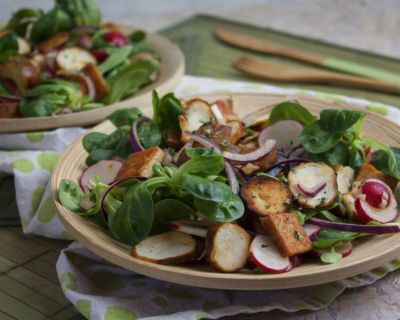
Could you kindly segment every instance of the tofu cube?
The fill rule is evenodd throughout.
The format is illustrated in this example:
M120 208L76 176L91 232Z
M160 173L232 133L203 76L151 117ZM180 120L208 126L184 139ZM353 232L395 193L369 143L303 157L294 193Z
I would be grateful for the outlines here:
M153 172L152 168L155 163L161 163L164 157L164 152L158 147L153 147L143 151L130 154L119 171L117 175L116 180L126 179L132 177L144 177L148 178L152 176Z
M267 234L271 236L283 257L292 256L304 253L312 249L312 245L310 240L294 214L290 213L275 213L273 214L269 214L262 218L261 217L261 222Z

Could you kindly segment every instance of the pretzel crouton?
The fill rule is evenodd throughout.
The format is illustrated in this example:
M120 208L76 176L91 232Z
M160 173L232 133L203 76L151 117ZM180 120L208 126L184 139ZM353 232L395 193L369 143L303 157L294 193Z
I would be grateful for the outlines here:
M17 102L3 102L1 103L0 104L0 118L12 118L19 117L19 113L18 108L19 103Z
M211 244L208 259L212 267L221 272L233 272L243 267L248 259L250 243L251 243L251 237L243 228L236 224L230 223L223 223L210 228L207 236L209 237Z
M283 257L298 255L311 250L312 246L311 241L298 221L295 215L291 213L273 213L261 218L261 222L267 234L270 235Z
M164 152L158 147L153 147L143 151L130 154L119 171L117 175L115 180L119 180L132 177L144 177L148 178L152 176L153 172L152 168L155 163L161 163L164 157Z
M338 191L342 193L343 194L348 192L352 189L351 188L354 178L354 169L348 166L347 166L338 165L333 167L334 170L336 174L338 189Z
M230 145L230 141L231 127L224 125L208 124L204 124L199 128L197 132L205 137L217 145L222 149L226 150L229 149ZM198 146L197 142L194 146Z
M276 179L265 177L253 177L241 188L241 195L246 202L249 209L261 216L265 216L274 213L288 212L292 200L292 196L287 186L278 180Z

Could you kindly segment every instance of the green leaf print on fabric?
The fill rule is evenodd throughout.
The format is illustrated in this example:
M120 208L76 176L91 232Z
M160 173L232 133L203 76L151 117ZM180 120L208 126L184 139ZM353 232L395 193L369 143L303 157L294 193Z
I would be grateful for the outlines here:
M91 301L87 300L78 300L76 304L76 308L86 319L90 319L91 309Z
M77 280L76 275L70 272L66 272L62 274L61 273L60 280L61 286L63 290L63 291L72 290L76 290L77 286Z
M14 161L9 165L15 170L24 173L28 173L33 171L34 167L34 165L32 161L28 159L19 159Z
M40 187L39 187L33 192L31 201L32 209L33 212L36 212L39 207L40 203L41 200L44 192L44 188Z
M50 172L52 171L60 155L58 154L60 153L52 152L44 152L39 155L38 155L37 159L38 163L41 168Z
M40 207L38 213L37 217L40 222L43 223L48 223L54 218L56 210L54 204L52 197L51 196L47 198Z
M106 310L105 317L104 315L104 320L136 320L137 318L129 309L121 307L108 307Z
M32 143L36 143L42 141L44 138L44 133L42 132L29 132L31 133L27 133L26 136L27 140Z

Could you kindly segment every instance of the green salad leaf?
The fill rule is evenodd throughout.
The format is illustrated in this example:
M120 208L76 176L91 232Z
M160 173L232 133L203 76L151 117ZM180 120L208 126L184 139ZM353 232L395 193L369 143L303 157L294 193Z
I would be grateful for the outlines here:
M106 118L111 121L114 125L118 127L127 126L131 126L134 120L138 119L141 115L141 114L140 110L135 107L134 108L122 109L114 111L111 115Z
M50 37L60 31L66 30L72 27L72 22L70 16L66 12L61 9L56 7L43 15L34 23L31 34L30 38L32 42L36 44Z
M5 29L13 31L16 34L21 37L26 37L27 29L30 24L34 22L43 15L43 10L36 10L28 8L22 8L13 13L13 14L7 23Z
M366 114L363 112L354 110L338 109L323 109L320 114L320 126L322 130L335 133L342 132L350 128L354 125L359 121L362 121Z
M153 91L152 101L153 107L153 121L158 127L162 133L163 137L165 138L168 130L171 129L176 131L180 133L180 128L178 119L179 115L183 114L183 108L179 99L175 97L174 93L169 93L165 95L160 99L156 91Z
M101 13L99 8L95 0L56 0L56 6L60 8L67 13L70 17L72 21L74 26L99 26L101 22Z
M339 142L343 135L342 133L333 133L325 131L321 128L319 119L318 120L306 126L303 130L300 136L300 140L302 145L308 152L316 154L322 153L327 151L331 149L336 146Z
M11 32L1 37L0 38L0 62L4 62L5 61L11 57L17 55L18 53L18 49L19 47L17 37L13 32Z
M269 125L282 120L294 120L304 125L308 125L315 121L316 117L309 112L306 108L298 103L287 101L279 104L274 107L269 117L268 121Z
M58 194L60 203L65 207L70 210L75 212L76 211L80 210L80 200L83 198L84 194L80 186L74 182L70 180L66 179L63 179L60 184L59 188L59 192Z

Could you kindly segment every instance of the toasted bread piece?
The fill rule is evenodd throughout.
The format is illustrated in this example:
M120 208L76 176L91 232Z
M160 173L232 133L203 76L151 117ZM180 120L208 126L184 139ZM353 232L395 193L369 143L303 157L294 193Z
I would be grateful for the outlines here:
M211 266L217 270L223 272L233 272L243 267L248 259L250 243L251 243L251 237L243 228L236 224L230 223L222 223L224 224L216 225L209 230L208 235L211 244L208 256L208 261L210 261Z
M132 247L131 256L141 260L162 264L180 264L192 261L196 259L198 254L198 246L196 240L190 235L180 232L170 231L165 233L148 237L139 244Z
M336 173L337 183L338 187L338 191L342 193L343 194L349 192L350 192L352 184L354 180L354 169L348 166L347 166L338 165L333 167L333 168Z
M230 140L232 144L237 144L237 143L240 139L241 138L246 135L246 131L244 126L242 122L239 120L233 120L227 122L226 125L231 127L231 131Z
M206 137L206 138L214 143L224 150L228 150L230 147L230 140L231 128L230 126L213 124L204 124L199 128L197 132L202 135ZM200 145L196 143L194 144L197 148Z
M261 222L267 234L270 235L283 257L298 255L311 250L312 248L311 241L298 221L295 215L291 213L273 213L261 218Z
M215 119L216 123L221 124L225 124L229 121L236 120L240 120L238 116L233 112L233 108L230 100L221 100L221 99L216 101L211 104L211 109Z
M273 213L280 213L289 211L292 198L292 196L287 186L278 180L276 179L265 177L253 177L241 187L241 196L246 201L248 208L259 215L264 216Z
M342 197L342 203L345 208L346 212L345 213L348 218L352 221L358 221L358 215L355 206L354 201L355 203L355 199L352 193L344 193Z
M88 76L94 85L95 90L95 100L97 101L102 99L109 91L108 85L107 85L106 81L100 72L95 64L89 63L84 67L83 72L83 73Z
M63 70L74 71L79 71L83 69L86 65L91 64L96 64L97 62L94 56L87 51L81 48L77 47L70 47L62 50L57 54L56 61L58 68Z
M164 157L164 151L158 147L153 147L143 151L130 154L119 171L117 175L115 181L119 180L132 177L145 177L150 178L153 174L152 166L156 163L161 163Z
M201 99L193 99L185 102L185 112L186 118L188 122L189 127L189 131L193 132L199 129L203 124L214 120L214 118L210 108L210 105L205 101Z
M301 206L309 208L324 207L329 207L335 202L338 196L338 188L335 173L333 169L324 163L308 162L310 163L302 163L291 169L288 175L288 185L290 190ZM298 187L301 186L304 190L306 189L310 190L318 188L318 186L322 186L324 184L326 185L313 197L308 196Z
M69 41L70 38L69 33L65 32L59 32L54 35L40 43L38 46L39 51L43 53L46 53L64 44Z
M17 102L3 102L1 103L0 104L0 118L4 119L7 118L14 118L19 117L19 113L18 108L19 103Z

